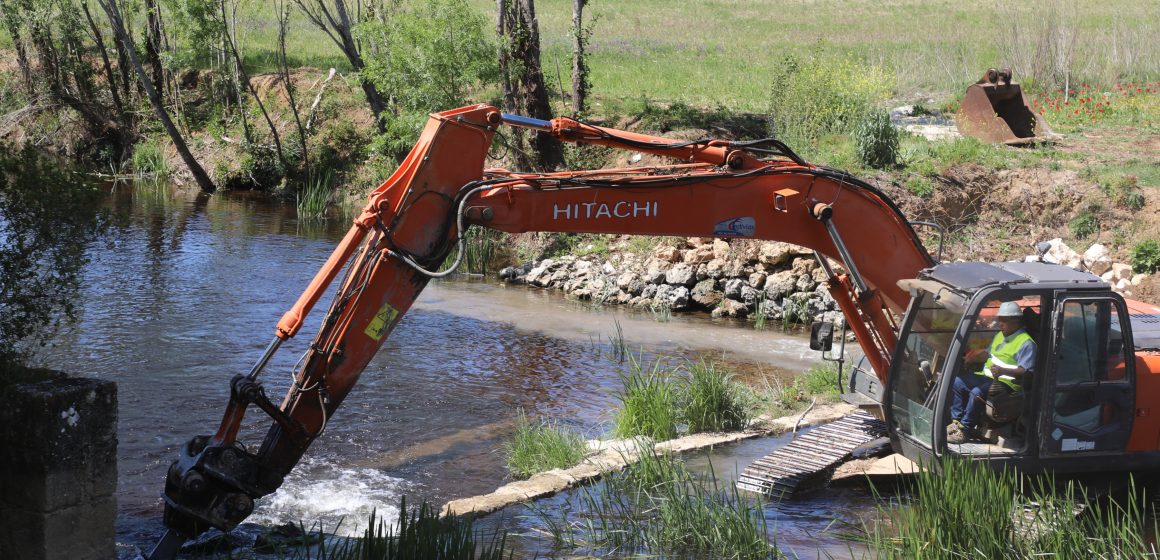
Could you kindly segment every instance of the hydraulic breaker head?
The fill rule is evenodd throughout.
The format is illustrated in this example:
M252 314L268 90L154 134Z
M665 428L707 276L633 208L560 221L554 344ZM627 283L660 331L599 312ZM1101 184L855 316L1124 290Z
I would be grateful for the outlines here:
M1034 112L1019 84L1011 81L1011 71L1007 69L1000 70L989 69L978 82L969 86L956 117L956 124L961 134L991 143L1003 143L1011 145L1028 144L1052 139L1056 136L1051 130L1042 115Z

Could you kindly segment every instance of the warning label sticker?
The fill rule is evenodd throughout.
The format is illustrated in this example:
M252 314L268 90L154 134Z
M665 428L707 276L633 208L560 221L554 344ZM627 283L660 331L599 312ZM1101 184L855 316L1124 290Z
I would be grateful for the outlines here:
M376 341L380 341L399 314L397 309L391 306L388 302L383 305L363 332L369 337Z

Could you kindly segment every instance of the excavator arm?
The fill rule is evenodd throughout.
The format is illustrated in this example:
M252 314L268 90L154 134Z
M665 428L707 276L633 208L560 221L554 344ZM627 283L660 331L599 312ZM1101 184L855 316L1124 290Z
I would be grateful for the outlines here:
M392 176L371 193L367 206L304 293L278 323L275 336L250 373L233 377L230 400L216 434L196 437L184 445L167 474L164 498L167 534L149 556L153 560L172 558L182 543L212 527L228 531L252 513L254 500L276 490L352 389L365 368L431 278L451 273L436 271L458 245L457 266L468 228L474 225L510 232L546 231L747 238L784 241L813 249L830 277L827 285L879 377L884 379L896 337L894 317L904 310L910 296L895 284L934 263L899 210L880 191L842 172L808 164L779 142L677 141L599 127L564 118L545 121L503 114L491 106L479 105L433 114L415 147ZM671 166L536 174L483 169L496 129L505 124L546 132L564 141L596 144L671 157L682 162ZM294 336L322 295L337 280L340 284L318 332L280 405L268 400L257 378L282 342ZM249 450L237 439L244 414L252 404L274 419L259 449ZM837 275L828 261L838 262L846 272Z

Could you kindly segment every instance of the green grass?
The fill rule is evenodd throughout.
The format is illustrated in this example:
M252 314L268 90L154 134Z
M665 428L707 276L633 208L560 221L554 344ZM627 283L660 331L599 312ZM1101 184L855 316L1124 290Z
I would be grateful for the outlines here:
M778 417L793 413L807 407L815 398L822 402L835 402L839 397L836 363L826 362L814 366L797 376L788 384L775 380L767 382L765 387L751 389L750 399L758 410L773 417Z
M995 472L983 464L947 458L941 461L939 472L926 471L917 475L909 486L909 499L885 502L879 509L873 524L863 528L861 539L874 548L877 559L1023 558L1141 558L1154 554L1146 540L1145 512L1136 505L1143 496L1133 488L1122 504L1095 501L1079 519L1072 514L1074 502L1083 498L1083 493L1070 484L1056 488L1047 480L1021 482L1010 470ZM1033 521L1023 521L1023 505L1032 502L1039 504Z
M399 519L392 525L372 514L362 538L336 540L320 538L317 546L301 546L288 555L282 552L282 557L292 560L388 560L417 558L451 560L498 560L512 555L506 552L506 534L483 535L476 531L470 518L444 517L432 506L425 501L418 507L408 509L406 499L402 498Z
M659 441L669 440L677 435L679 393L674 374L658 360L650 366L643 364L640 357L629 356L628 371L620 375L623 389L615 394L622 407L615 413L613 433L616 437L626 438L644 436Z
M535 421L529 420L523 411L519 412L516 431L510 440L504 446L504 452L509 473L515 478L524 479L538 473L553 469L576 466L584 457L587 450L584 438L579 434L552 421L543 419Z
M1149 32L1160 18L1153 3L1115 0L1101 3L1068 3L1057 0L1032 0L1015 4L933 3L921 0L897 0L885 3L868 0L838 1L717 0L707 3L674 3L661 0L640 0L632 2L593 2L584 11L594 25L589 47L595 113L605 113L603 107L642 97L706 107L722 105L738 111L766 111L771 76L780 70L786 55L802 55L818 51L836 54L854 53L859 57L887 69L893 77L895 92L959 92L991 66L1015 66L1017 79L1027 81L1017 62L1035 53L1032 45L1016 43L1018 39L1039 40L1038 26L1053 16L1076 33L1074 81L1109 82L1119 77L1144 77L1160 75L1160 47ZM271 3L242 2L238 21L248 65L254 73L275 68L277 28ZM566 75L570 66L571 1L542 0L536 4L543 45L543 62L551 89L558 89L554 68L557 60ZM291 66L335 67L344 72L350 67L329 38L295 11L291 18L287 49ZM490 0L470 0L491 21L496 5ZM1011 28L1016 22L1026 28L1015 34Z
M745 428L750 420L750 406L743 388L732 380L732 375L722 370L712 363L703 360L696 362L692 362L687 366L688 377L684 382L681 415L689 433L732 431Z

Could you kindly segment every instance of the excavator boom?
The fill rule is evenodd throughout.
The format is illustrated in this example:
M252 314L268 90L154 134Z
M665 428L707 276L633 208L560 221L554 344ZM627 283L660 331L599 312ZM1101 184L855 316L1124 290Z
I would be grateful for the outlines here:
M895 283L935 264L900 211L879 190L840 171L808 164L778 141L733 142L717 140L677 141L599 127L564 118L545 121L504 114L485 104L433 114L414 148L391 177L371 193L368 204L308 288L277 324L274 339L249 374L235 376L225 414L216 434L196 437L186 444L168 472L165 493L167 537L150 558L171 558L180 542L213 527L228 531L251 513L254 500L276 490L355 385L366 366L430 280L452 271L436 272L458 244L461 257L466 229L474 225L510 232L547 231L719 237L785 241L815 250L829 273L828 286L879 377L884 380L898 329L894 318L903 312L911 297ZM535 174L483 169L496 129L504 124L540 130L565 141L597 144L672 157L680 162L670 166ZM340 282L320 329L281 404L268 400L258 379L273 352L300 329L304 319L334 281ZM238 439L239 426L249 405L255 405L274 420L259 448L251 452ZM835 274L827 261L837 262L845 272Z

